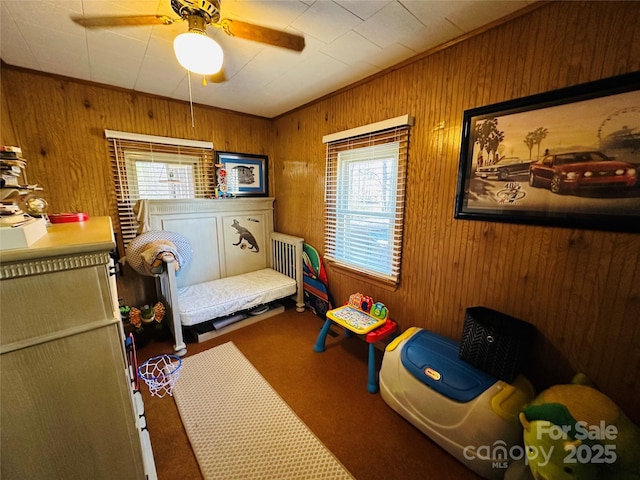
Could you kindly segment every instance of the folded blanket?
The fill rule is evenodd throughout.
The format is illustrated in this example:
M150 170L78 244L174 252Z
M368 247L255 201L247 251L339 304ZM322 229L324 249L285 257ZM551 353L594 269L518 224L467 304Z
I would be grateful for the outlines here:
M173 256L174 260L174 266L176 273L180 267L179 254L176 246L172 241L160 239L147 243L140 255L141 255L145 262L144 267L152 274L157 274L161 273L163 266L163 256L169 254Z
M139 226L138 225L137 233L140 234L150 231L150 220L148 210L147 200L141 199L136 202L133 208L134 213Z

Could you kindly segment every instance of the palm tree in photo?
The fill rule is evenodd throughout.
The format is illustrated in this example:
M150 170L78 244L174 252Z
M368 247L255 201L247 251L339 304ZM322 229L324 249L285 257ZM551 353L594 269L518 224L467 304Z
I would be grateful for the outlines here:
M476 123L474 130L475 142L480 147L479 156L480 156L484 150L487 154L487 160L486 164L491 164L496 162L496 153L500 144L504 139L504 132L498 130L498 118L489 118L482 122Z
M540 156L540 147L542 142L548 135L548 129L543 127L538 127L537 129L532 132L531 133L534 143L538 147L537 150L537 157L539 160Z
M524 142L529 150L530 154L529 159L530 161L532 158L532 150L535 144L535 140L533 134L533 132L529 132L526 136L524 140Z

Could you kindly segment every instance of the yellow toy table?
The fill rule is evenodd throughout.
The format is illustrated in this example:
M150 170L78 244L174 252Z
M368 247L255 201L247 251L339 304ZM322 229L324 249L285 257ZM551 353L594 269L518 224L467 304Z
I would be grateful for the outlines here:
M382 319L374 317L363 311L348 305L327 311L325 324L323 326L314 347L314 351L320 353L325 351L325 341L332 322L334 322L347 330L347 333L352 332L361 335L366 335L366 340L369 345L368 372L368 383L367 388L370 393L376 393L378 389L377 375L375 369L375 358L374 343L382 340L395 332L397 327L396 323L389 319L385 318Z

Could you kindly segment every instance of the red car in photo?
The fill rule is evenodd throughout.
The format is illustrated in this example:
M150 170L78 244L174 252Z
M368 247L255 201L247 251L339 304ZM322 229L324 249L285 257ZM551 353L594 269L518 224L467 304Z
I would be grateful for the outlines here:
M529 184L534 187L543 187L548 188L555 193L562 193L583 188L604 188L608 187L619 188L633 187L637 181L637 168L631 164L615 160L598 151L580 151L545 155L540 161L530 164L529 173Z

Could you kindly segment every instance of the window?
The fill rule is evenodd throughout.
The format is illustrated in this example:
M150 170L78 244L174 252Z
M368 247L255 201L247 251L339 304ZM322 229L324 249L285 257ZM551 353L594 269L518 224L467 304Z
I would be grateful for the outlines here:
M357 129L327 136L323 139L327 145L327 164L325 198L326 209L325 218L325 258L336 265L374 278L388 285L396 286L399 282L404 212L404 197L406 178L409 126L413 122L410 116L404 116Z
M110 150L116 197L117 215L117 224L113 226L119 234L119 247L124 249L129 242L136 236L139 225L134 210L136 203L141 199L206 198L214 197L216 182L212 143L111 131L106 130L106 137L111 140Z
M146 153L136 153L125 151L125 162L130 189L130 195L135 195L140 199L192 198L196 198L195 194L196 186L196 173L198 169L198 157L185 155L181 157L181 162L175 162L175 155L171 154L156 153L152 154Z

